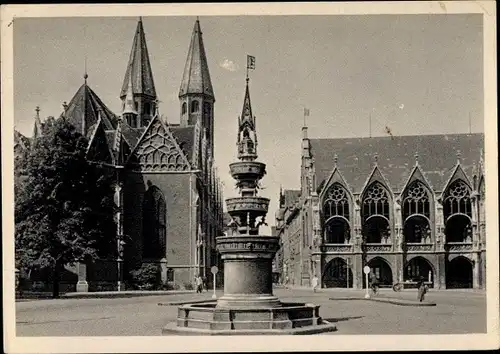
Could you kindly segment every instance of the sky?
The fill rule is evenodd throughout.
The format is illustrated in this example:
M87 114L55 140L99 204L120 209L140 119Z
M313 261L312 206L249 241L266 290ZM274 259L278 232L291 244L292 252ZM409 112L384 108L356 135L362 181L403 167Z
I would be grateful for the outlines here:
M236 160L237 118L241 113L244 98L246 54L256 57L256 69L250 71L250 90L253 113L257 118L259 160L267 164L267 173L262 182L264 188L260 195L271 199L267 222L271 227L278 204L279 189L300 189L301 128L304 123L303 108L311 110L306 122L310 138L368 137L370 133L369 116L371 116L371 136L383 136L387 125L395 135L483 132L483 41L482 18L480 14L432 15L220 16L199 17L215 95L215 157L221 179L224 183L224 198L236 196L234 182L229 174L228 164ZM36 106L40 106L42 117L60 115L63 101L69 102L83 82L86 58L89 85L112 111L119 115L121 103L119 95L137 23L138 17L70 18L19 18L14 23L14 116L16 129L27 136L31 136ZM166 115L171 123L179 123L180 109L178 93L195 17L142 17L156 89L160 102L160 113ZM262 233L269 234L269 228L263 228Z

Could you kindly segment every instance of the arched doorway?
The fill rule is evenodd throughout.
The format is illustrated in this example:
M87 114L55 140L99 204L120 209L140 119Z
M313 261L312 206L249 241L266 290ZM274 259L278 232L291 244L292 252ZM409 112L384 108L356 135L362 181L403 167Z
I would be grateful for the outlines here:
M374 243L378 244L381 243L386 243L390 236L390 228L389 223L387 219L379 215L375 215L367 219L364 224L362 232L366 243Z
M446 269L446 288L472 288L473 284L473 265L470 260L463 256L460 256L450 261L447 262Z
M445 230L446 242L472 242L472 236L471 219L467 215L461 214L454 214L447 220Z
M322 279L323 287L328 288L346 288L348 282L351 289L353 285L353 275L352 271L345 260L341 258L335 258L327 264L323 273Z
M325 225L325 243L340 244L349 243L350 235L350 228L347 220L341 217L331 217Z
M415 215L415 214L406 219L404 225L404 229L403 231L405 243L431 243L431 233L430 224L428 219L422 215Z
M435 275L432 266L428 260L422 257L418 256L410 260L406 265L404 269L404 280L411 280L409 281L415 280L421 277L426 281L431 281L434 285L434 279Z
M387 261L380 257L376 257L369 261L367 264L371 269L370 277L376 277L380 285L393 286L393 280L392 271L390 266ZM363 279L364 287L366 286L366 278L364 275Z

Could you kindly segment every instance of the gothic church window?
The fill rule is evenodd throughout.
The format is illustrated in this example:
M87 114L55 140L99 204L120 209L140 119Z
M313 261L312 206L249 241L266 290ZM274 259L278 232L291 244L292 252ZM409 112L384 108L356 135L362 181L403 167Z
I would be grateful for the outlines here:
M323 203L323 214L325 222L325 243L333 243L337 244L344 243L348 243L350 238L349 213L349 202L347 192L339 183L335 183L327 190L326 197Z
M389 194L385 187L380 182L374 182L369 187L363 196L361 213L362 221L362 231L364 239L366 243L388 243L390 240L390 234L389 217L390 213L389 202Z
M195 113L199 111L199 102L197 100L193 100L191 103L191 113Z
M161 191L156 186L150 185L144 196L143 209L143 257L150 259L160 259L166 257L166 201Z
M430 193L423 183L419 181L414 181L407 189L404 193L403 198L403 216L404 228L403 232L406 243L431 243L430 213Z
M443 210L445 221L445 233L447 242L472 242L472 229L471 225L472 209L470 194L470 188L463 180L457 180L450 185L445 194L443 205Z

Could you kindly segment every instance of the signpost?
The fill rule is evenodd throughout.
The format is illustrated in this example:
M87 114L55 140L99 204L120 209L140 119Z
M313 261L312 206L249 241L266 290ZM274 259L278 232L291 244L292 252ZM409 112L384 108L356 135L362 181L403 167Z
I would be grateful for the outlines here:
M212 266L211 269L211 271L213 275L213 292L212 299L216 299L217 298L216 293L216 275L218 272L218 267L216 266Z
M364 275L365 273L366 281L366 289L365 298L368 299L370 298L369 291L369 278L368 276L371 270L369 266L365 266L363 269Z

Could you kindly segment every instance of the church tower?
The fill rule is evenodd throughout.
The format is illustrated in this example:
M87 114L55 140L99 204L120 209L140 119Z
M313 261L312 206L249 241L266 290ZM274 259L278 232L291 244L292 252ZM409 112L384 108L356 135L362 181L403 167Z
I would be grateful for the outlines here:
M125 109L130 84L134 105L133 109L137 115L137 119L130 125L134 128L145 128L154 115L156 109L157 97L149 57L142 20L141 17L138 22L136 32L134 38L129 60L120 95L122 102L122 108Z
M213 145L214 123L213 119L215 98L209 72L207 60L205 52L199 20L197 19L194 26L179 93L179 97L181 108L181 116L180 118L181 126L195 125L198 120L201 120L201 125L206 131L209 148L213 153Z

